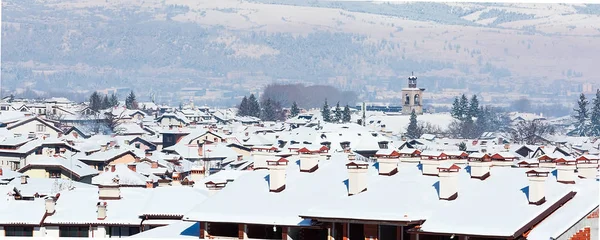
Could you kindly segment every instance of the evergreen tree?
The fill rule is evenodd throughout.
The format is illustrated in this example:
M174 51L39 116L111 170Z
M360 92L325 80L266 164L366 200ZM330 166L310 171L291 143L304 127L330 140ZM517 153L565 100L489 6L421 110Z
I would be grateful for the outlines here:
M334 116L334 120L335 122L339 122L343 120L343 116L342 116L343 114L339 104L339 100L336 104Z
M472 134L476 137L481 135L484 132L488 131L489 127L489 123L488 119L490 114L489 110L486 108L480 107L477 111L476 120L474 126L474 130L473 128L474 134Z
M460 115L462 111L461 110L460 101L458 97L457 96L454 100L452 107L451 112L452 117L456 119L460 119L461 118Z
M97 92L93 92L90 97L89 102L89 106L91 110L97 111L101 109L102 105L102 99L98 93Z
M465 142L461 142L458 146L460 151L466 151L467 149L467 147Z
M248 104L248 100L246 96L244 96L239 106L238 107L237 116L247 116L248 114L248 109L249 105Z
M346 123L349 122L351 122L351 113L350 109L348 105L345 105L342 116L342 121Z
M138 104L136 98L136 97L133 91L131 91L129 95L127 97L125 102L127 110L128 109L136 109L138 108Z
M476 95L473 95L470 101L467 115L470 117L475 117L479 116L479 103Z
M323 106L321 110L321 112L323 119L324 122L330 122L331 120L330 108L327 102L327 100L326 98Z
M299 115L300 111L300 110L296 102L294 101L291 108L291 117L295 117Z
M467 98L465 94L464 93L461 97L459 105L460 107L459 115L459 119L462 120L466 119L468 117L469 103Z
M108 95L105 95L102 100L101 105L101 109L107 109L111 107L110 105L110 101L109 100Z
M588 110L587 106L589 102L586 99L585 95L582 93L580 96L579 100L577 103L577 108L574 109L575 113L574 117L576 120L576 129L574 130L574 134L580 136L587 136L589 128L587 121L588 121Z
M112 93L110 99L109 98L110 107L117 107L119 105L119 101L116 95L114 94L116 93Z
M179 105L179 107L178 107L180 111L183 110L183 103L180 102Z
M590 125L591 130L590 135L595 136L600 136L600 89L597 89L597 91L592 103L591 114L590 121L591 127Z
M258 100L252 93L248 99L248 110L247 114L248 116L257 117L257 118L260 117L261 109Z
M276 111L275 111L273 102L269 97L267 100L263 101L262 106L262 111L260 115L262 121L272 121L276 120Z
M415 139L419 138L422 134L422 129L418 124L417 120L417 116L415 110L413 109L411 113L410 120L410 122L406 130L406 137L413 139Z

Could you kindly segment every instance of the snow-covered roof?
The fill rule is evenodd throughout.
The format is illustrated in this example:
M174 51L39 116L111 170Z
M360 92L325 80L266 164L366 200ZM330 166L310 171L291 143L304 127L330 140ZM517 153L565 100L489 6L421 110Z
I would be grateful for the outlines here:
M92 178L92 184L97 185L102 185L111 184L115 178L119 178L119 185L126 186L145 186L147 181L155 182L159 180L159 177L152 175L146 176L137 172L135 172L128 168L127 164L116 164L114 173L111 168L106 171L100 173L99 175Z
M65 157L61 156L54 156L50 157L46 157L35 159L28 161L27 165L18 171L23 172L29 169L34 168L58 167L70 173L74 174L79 178L98 174L97 170L78 160L74 158Z
M154 189L151 193L140 213L140 215L147 216L181 217L192 209L197 205L203 202L208 196L208 191L201 189L184 186L172 186L170 187L162 187ZM173 201L176 200L177 204L165 204Z

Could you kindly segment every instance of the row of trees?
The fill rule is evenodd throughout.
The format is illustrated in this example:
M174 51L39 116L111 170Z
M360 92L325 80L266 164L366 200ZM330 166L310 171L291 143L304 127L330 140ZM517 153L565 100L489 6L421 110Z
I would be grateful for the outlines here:
M332 113L330 106L329 107L328 103L326 98L323 106L321 110L322 117L324 122L333 122L337 123L341 122L346 123L351 121L351 113L350 109L348 105L345 105L344 109L342 110L338 101L335 108Z
M93 92L89 98L89 108L95 111L103 110L119 106L119 102L118 98L114 93L109 96L107 95L102 95L97 92ZM138 103L135 95L132 90L127 97L125 103L127 109L138 109Z
M467 96L463 94L460 98L455 98L451 111L451 115L455 120L449 125L449 132L451 136L465 138L476 138L485 132L492 132L500 130L506 130L510 123L510 119L506 113L502 112L498 109L487 106L480 106L479 101L476 95L474 95L468 100Z
M237 116L248 116L255 117L259 118L264 121L271 121L284 120L285 116L280 102L273 100L270 98L263 99L260 104L258 100L252 93L249 97L244 96L238 108Z
M598 89L594 98L590 109L589 102L586 97L583 93L581 94L576 107L574 110L575 114L572 117L576 120L575 125L575 129L569 135L582 136L600 136L600 89Z
M114 93L110 95L110 97L107 95L102 96L101 94L97 92L93 92L89 98L89 108L95 111L103 110L108 108L115 107L119 105L119 102L117 97Z

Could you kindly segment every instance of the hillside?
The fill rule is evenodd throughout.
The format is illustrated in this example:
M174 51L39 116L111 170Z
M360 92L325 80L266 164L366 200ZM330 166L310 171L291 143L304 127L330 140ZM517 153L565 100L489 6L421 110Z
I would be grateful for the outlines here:
M327 83L364 93L370 85L395 90L403 88L405 77L413 70L423 79L422 84L432 92L445 88L467 88L472 92L507 91L528 94L563 94L567 91L580 91L580 84L586 82L599 83L600 69L592 66L600 60L600 8L596 5L424 3L392 3L293 1L251 1L229 0L211 1L153 0L65 0L25 1L3 0L2 73L4 89L29 88L52 92L98 89L114 86L128 86L145 95L151 92L164 94L188 87L225 88L239 94L254 91L273 81L290 82Z

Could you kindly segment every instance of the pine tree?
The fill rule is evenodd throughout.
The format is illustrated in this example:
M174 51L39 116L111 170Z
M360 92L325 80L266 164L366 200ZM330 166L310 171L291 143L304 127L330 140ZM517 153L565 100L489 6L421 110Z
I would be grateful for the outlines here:
M116 95L114 94L116 93L112 93L110 99L109 98L110 107L117 107L119 105L119 101Z
M488 123L489 111L487 108L485 109L482 107L480 107L477 112L476 119L473 130L474 132L473 136L477 137L478 136L482 136L480 135L484 132L488 131L488 127L489 125Z
M591 118L590 116L591 126L590 125L591 130L590 135L595 136L600 136L600 89L597 89L597 91L592 103Z
M102 107L102 99L98 93L97 92L93 92L90 97L89 102L89 106L91 110L97 111L101 109Z
M263 101L262 106L262 111L260 115L262 121L272 121L276 120L276 114L272 100L269 97L267 100Z
M343 116L342 116L343 114L339 104L339 100L336 104L334 116L334 122L338 123L338 122L342 121Z
M252 93L248 99L248 111L247 115L249 116L256 117L260 117L261 109L257 99Z
M422 134L422 130L417 121L417 116L415 110L413 109L411 113L410 119L410 123L409 124L406 131L406 137L413 139L419 138Z
M466 151L467 149L467 147L465 142L461 142L458 146L460 151Z
M475 117L479 116L479 102L476 95L473 95L470 101L469 105L468 114L467 112L468 117Z
M452 117L456 119L461 119L461 117L460 115L462 111L461 110L460 101L458 97L457 96L454 100L452 107L451 112Z
M239 106L238 107L237 116L247 116L248 114L248 109L249 105L248 104L248 100L246 96L244 96Z
M128 109L136 109L138 108L138 104L136 98L136 97L133 91L131 91L129 95L127 97L125 102L127 110Z
M461 97L459 105L460 106L459 117L460 120L464 120L468 117L469 103L467 98L465 94L464 93Z
M350 109L348 105L345 105L343 112L342 117L343 122L348 123L346 122L351 122L351 113Z
M109 100L108 95L104 95L103 99L102 97L101 105L101 109L106 109L110 108L110 104Z
M330 122L331 120L330 108L327 102L327 100L326 98L323 106L321 110L321 112L323 119L324 122Z
M589 127L587 123L588 117L588 109L587 107L589 102L586 99L585 95L582 93L580 96L579 100L577 103L577 108L574 109L575 113L574 117L576 120L576 129L574 130L574 134L580 136L587 136L589 128L587 127Z
M299 115L300 111L300 110L296 102L294 101L291 108L291 117L295 117Z

